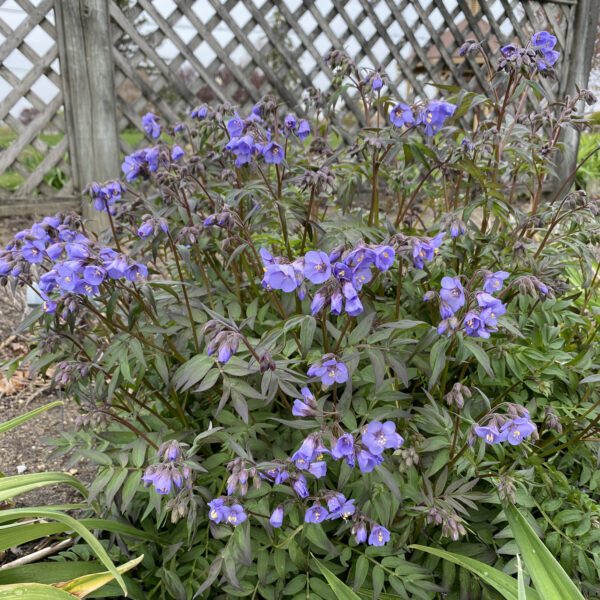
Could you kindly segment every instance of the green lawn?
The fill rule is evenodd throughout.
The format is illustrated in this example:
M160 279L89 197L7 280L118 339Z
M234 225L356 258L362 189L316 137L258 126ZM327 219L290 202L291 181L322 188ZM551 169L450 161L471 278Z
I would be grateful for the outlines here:
M10 169L0 174L0 191L14 192L22 183L25 178L19 173ZM43 159L43 154L38 151L32 146L28 146L22 153L19 160L29 171L33 171ZM43 177L47 184L59 190L63 187L65 180L65 174L58 168L53 168ZM130 129L121 133L122 139L128 144L133 147L137 147L144 137L142 133L137 130ZM0 127L0 151L9 147L12 142L16 139L16 134L10 129L6 127ZM64 133L43 133L38 137L51 147L56 146L63 137Z

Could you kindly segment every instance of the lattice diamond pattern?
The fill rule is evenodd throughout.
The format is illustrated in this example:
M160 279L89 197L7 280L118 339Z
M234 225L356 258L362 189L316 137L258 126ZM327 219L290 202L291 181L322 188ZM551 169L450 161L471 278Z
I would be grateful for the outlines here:
M363 2L359 0L322 0L318 2L253 0L169 0L169 4L148 0L132 0L126 16L113 4L116 43L130 37L132 55L127 58L128 65L118 72L117 80L121 85L120 106L123 112L120 127L138 126L138 113L153 106L173 122L192 105L208 101L229 101L246 109L264 93L275 90L292 109L299 110L302 91L317 83L327 89L332 75L323 63L322 56L332 48L344 48L363 68L381 68L387 75L392 93L407 100L434 96L437 89L426 84L434 81L481 88L486 85L486 74L478 57L459 58L456 51L468 39L480 39L488 52L495 53L501 45L518 37L524 43L535 29L549 29L556 32L562 53L568 46L568 22L573 16L573 5L513 0L474 3L466 0L381 0L377 2ZM346 94L345 104L359 119L361 111L355 99ZM552 82L543 82L550 93L556 92ZM121 25L124 21L137 24L126 31ZM131 87L138 87L140 93L136 97ZM144 32L157 29L151 37Z
M426 84L434 81L481 88L486 86L486 75L480 57L458 57L457 50L468 39L480 39L489 53L496 53L499 46L517 38L524 44L535 29L547 29L556 34L562 55L567 55L572 42L573 4L543 1L497 0L316 0L131 0L127 4L110 1L120 130L139 128L139 115L150 108L161 114L166 121L174 124L193 106L203 102L230 102L246 110L265 93L274 92L292 109L300 111L302 93L309 87L329 88L332 76L321 57L332 48L346 49L360 66L380 68L386 73L392 95L407 100L434 96L437 89ZM10 25L0 17L0 82L10 89L0 104L0 121L18 137L0 155L0 174L10 169L24 178L17 195L57 193L43 177L50 171L60 169L67 180L60 194L71 194L62 111L62 98L52 0L14 0L23 11L23 19ZM37 112L33 124L22 123L14 113L19 106L26 106ZM347 107L360 121L362 110L353 94L342 96ZM10 53L19 53L20 71L8 69ZM542 82L551 96L559 92L557 83L550 80ZM40 152L42 163L32 167L31 152ZM55 133L58 142L49 145L49 133ZM122 150L131 151L124 140Z
M53 0L39 0L34 4L28 0L16 0L21 12L14 11L10 24L0 17L0 30L3 40L0 46L0 75L9 89L0 103L0 120L4 138L11 141L0 153L0 173L5 174L6 186L16 186L16 190L10 190L17 197L72 195L64 119L62 114L63 106L60 76L58 71L56 36L53 13ZM8 196L9 190L0 187L0 196Z

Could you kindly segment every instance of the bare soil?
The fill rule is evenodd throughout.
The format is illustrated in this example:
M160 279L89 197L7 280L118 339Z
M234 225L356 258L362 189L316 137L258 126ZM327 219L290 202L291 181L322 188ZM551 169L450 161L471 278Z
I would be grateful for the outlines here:
M49 443L50 439L59 437L63 431L73 429L75 420L79 412L77 405L70 398L59 397L60 392L52 388L50 381L30 376L26 368L20 368L12 375L3 372L2 365L25 355L31 342L28 335L15 335L15 330L27 312L24 290L19 290L14 294L6 288L0 288L0 423L58 399L63 401L64 405L50 410L4 434L0 434L0 474L6 476L47 471L69 472L85 481L91 478L90 466L80 462L72 469L67 456L49 457L52 449ZM16 506L46 506L80 501L78 493L68 486L51 486L32 491L15 499ZM0 219L0 248L4 246L13 234L32 223L30 219Z

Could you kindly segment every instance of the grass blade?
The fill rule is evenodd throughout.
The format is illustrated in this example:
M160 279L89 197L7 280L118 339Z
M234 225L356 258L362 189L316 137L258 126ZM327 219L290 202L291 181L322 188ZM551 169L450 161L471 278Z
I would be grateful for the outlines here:
M342 582L339 578L323 565L313 556L313 559L321 572L326 579L331 588L335 598L338 600L360 600L360 598L352 589Z
M35 409L24 414L16 417L6 422L0 423L0 434L4 433L22 424L44 412L58 406L63 405L63 401L55 401L53 402Z
M503 572L480 561L459 554L448 552L438 548L434 548L418 545L411 545L410 548L422 551L439 557L449 561L469 571L478 577L488 585L500 593L507 600L520 600L518 589L518 582L513 578ZM536 591L530 588L525 588L526 600L542 600Z
M114 579L113 574L107 571L98 573L84 575L72 580L56 585L56 587L64 590L74 595L79 598L84 598L91 593L109 583ZM136 567L143 559L145 555L142 555L116 568L122 574Z
M542 542L533 529L517 508L511 505L506 505L504 510L528 572L532 579L536 589L545 600L584 600L584 597L558 562Z
M81 536L118 583L126 596L127 592L124 580L112 561L104 548L91 532L77 520L65 514L37 507L35 508L22 508L2 510L2 518L42 518L61 522L68 525L69 529Z

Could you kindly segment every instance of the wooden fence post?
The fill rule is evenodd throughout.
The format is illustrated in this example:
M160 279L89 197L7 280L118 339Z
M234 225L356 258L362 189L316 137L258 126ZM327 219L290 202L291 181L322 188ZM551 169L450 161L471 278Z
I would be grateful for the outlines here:
M571 95L576 94L576 87L585 88L588 84L600 13L600 2L596 0L578 0L573 28L571 51L565 62L569 67L566 84L563 89L565 93ZM575 129L567 128L563 132L564 154L558 169L556 187L560 187L565 180L574 170L577 164L577 155L579 143L579 134Z
M66 128L68 137L71 165L75 189L80 192L92 181L102 181L118 177L120 172L119 147L112 51L112 38L110 34L109 0L55 0L55 10L61 74L63 86ZM108 229L107 215L93 210L91 203L84 198L82 207L84 218L90 219L90 228L98 234Z

